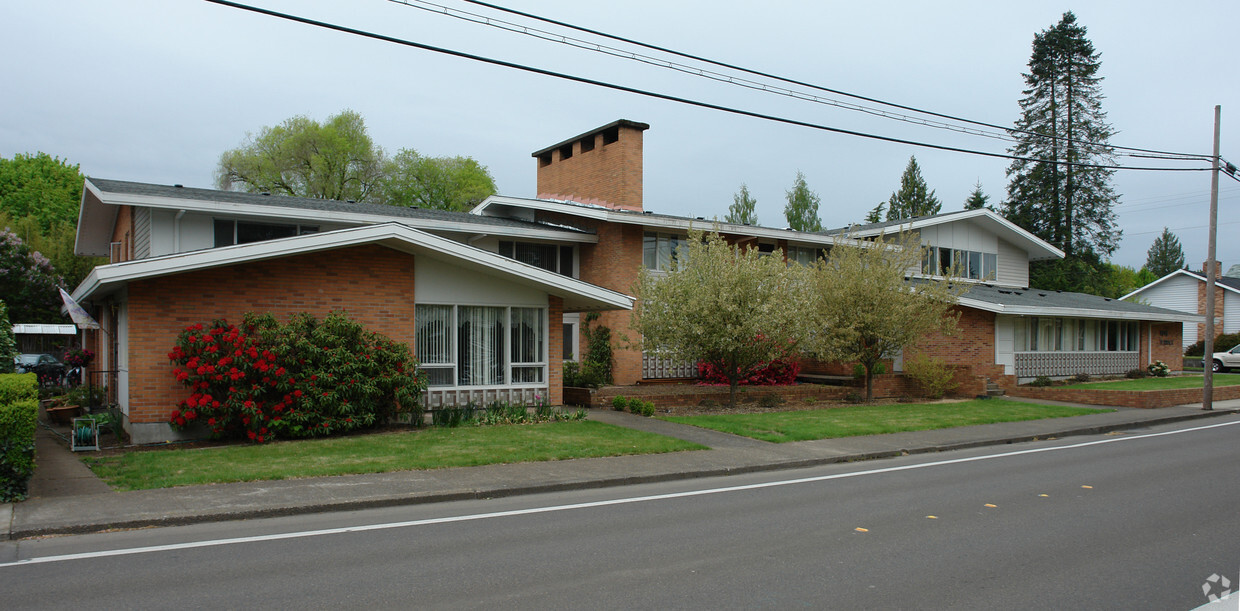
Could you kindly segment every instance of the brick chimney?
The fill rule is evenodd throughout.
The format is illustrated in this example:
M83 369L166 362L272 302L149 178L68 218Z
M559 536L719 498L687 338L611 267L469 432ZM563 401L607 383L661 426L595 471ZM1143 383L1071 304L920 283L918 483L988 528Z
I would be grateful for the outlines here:
M1221 262L1216 261L1215 266L1214 275L1216 280L1222 277L1222 266ZM1208 276L1209 272L1209 260L1202 263L1202 276Z
M622 119L532 153L537 162L537 192L539 198L567 200L610 207L616 209L641 211L643 194L643 131L650 127L646 124Z

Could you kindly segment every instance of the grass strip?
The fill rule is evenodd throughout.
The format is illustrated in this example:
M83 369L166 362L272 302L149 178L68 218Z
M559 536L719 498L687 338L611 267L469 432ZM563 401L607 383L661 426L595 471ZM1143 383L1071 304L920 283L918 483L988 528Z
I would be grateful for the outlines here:
M1082 383L1066 385L1060 388L1108 390L1158 390L1203 388L1203 375L1183 375L1160 378L1155 377L1127 380L1121 380L1106 382ZM1240 374L1214 374L1213 379L1214 386L1225 386L1240 385Z
M220 483L415 470L594 457L660 453L705 449L702 445L588 420L519 425L424 429L323 439L288 441L259 445L240 445L204 448L177 448L126 452L118 455L83 458L87 465L108 484L119 491Z
M663 417L668 421L686 424L766 441L778 443L959 427L982 424L1077 416L1115 410L1041 405L1004 400L972 400L952 403L864 405L815 410L761 413Z

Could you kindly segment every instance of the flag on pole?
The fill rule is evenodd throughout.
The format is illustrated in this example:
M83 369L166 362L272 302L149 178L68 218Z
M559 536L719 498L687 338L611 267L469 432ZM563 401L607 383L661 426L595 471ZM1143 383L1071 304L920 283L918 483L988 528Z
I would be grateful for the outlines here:
M61 287L59 291L65 307L73 321L79 329L100 329L100 325Z

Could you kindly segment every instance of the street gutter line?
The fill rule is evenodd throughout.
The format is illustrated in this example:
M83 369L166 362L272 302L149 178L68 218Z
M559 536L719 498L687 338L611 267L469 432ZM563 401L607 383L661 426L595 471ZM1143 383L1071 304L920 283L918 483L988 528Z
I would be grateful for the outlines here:
M346 527L182 543L31 558L0 564L0 568L38 564L210 547L235 544L273 541L330 535L482 520L675 499L810 483L981 461L1025 455L1076 449L1106 444L1133 441L1239 425L1236 421L1136 436L1112 438L1062 446L1027 449L1017 451L852 472L700 490L505 511Z

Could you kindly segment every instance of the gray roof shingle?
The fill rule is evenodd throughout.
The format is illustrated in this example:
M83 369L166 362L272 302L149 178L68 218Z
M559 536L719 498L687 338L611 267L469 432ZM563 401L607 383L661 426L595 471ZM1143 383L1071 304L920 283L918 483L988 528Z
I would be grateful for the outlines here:
M102 191L112 193L186 199L215 202L221 202L277 208L382 216L395 220L414 221L418 220L467 223L481 226L521 228L589 233L579 230L514 219L483 216L460 212L367 203L353 203L336 200L283 196L153 184L95 178L87 179Z

